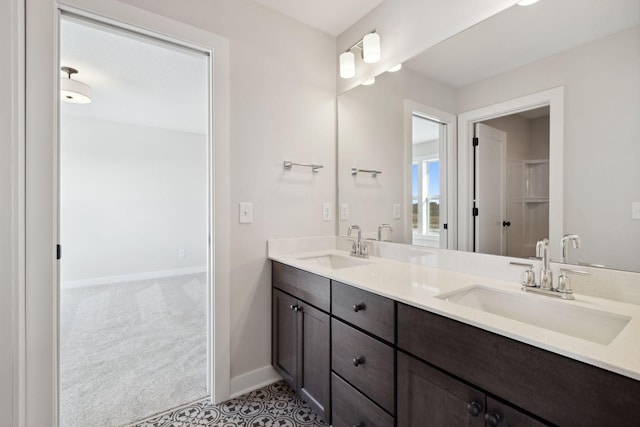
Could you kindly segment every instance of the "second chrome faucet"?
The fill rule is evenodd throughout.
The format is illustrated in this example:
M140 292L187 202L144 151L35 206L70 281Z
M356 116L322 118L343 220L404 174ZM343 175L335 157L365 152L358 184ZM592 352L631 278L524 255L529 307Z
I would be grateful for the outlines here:
M363 258L368 258L368 247L365 242L362 242L361 237L361 228L357 225L353 225L348 228L347 234L350 238L354 230L358 231L357 232L357 240L353 242L352 246L352 250L350 254L353 256L357 256Z

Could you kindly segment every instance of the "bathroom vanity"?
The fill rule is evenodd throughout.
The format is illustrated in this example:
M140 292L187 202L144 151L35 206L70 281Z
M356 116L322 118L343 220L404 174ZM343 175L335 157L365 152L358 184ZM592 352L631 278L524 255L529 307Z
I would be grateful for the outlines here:
M552 309L585 310L589 313L609 313L614 324L612 336L600 333L580 337L580 331L562 333L459 304L446 297L480 286L493 292L520 297L518 284L378 258L363 260L349 257L348 252L333 250L271 254L273 271L273 366L292 387L328 422L335 426L423 426L427 425L468 426L536 426L551 425L574 426L636 426L640 405L640 380L639 306L577 295L575 301L553 301ZM533 305L550 297L525 294ZM565 322L572 323L573 312L569 311Z

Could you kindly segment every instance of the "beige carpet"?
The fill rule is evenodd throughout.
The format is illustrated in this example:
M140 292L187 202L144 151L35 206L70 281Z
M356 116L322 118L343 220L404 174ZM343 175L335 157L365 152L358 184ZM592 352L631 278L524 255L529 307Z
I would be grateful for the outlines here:
M205 273L201 274L62 290L61 295L60 353L60 427L117 426L129 423L206 396L206 304L207 296Z

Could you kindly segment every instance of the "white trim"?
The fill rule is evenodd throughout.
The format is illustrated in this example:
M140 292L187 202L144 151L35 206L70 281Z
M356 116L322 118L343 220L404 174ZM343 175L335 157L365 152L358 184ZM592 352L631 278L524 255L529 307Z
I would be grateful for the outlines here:
M455 225L457 214L457 201L455 196L457 181L457 164L455 160L457 151L456 136L456 115L409 100L404 100L404 113L405 117L404 124L405 152L404 173L405 179L403 200L404 198L404 207L411 206L412 197L411 192L412 144L412 115L416 114L434 121L445 124L446 134L444 138L444 150L440 150L441 163L446 169L446 179L440 184L446 188L446 198L441 200L445 202L446 220L449 226L446 235L446 248L455 250L457 241L457 231ZM412 226L412 209L405 209L405 233L407 233L408 243L411 243L413 233Z
M230 155L229 46L228 39L168 18L113 0L71 0L58 4L43 0L26 1L26 71L26 118L27 122L26 147L25 204L26 248L26 309L25 332L26 352L24 359L26 366L24 425L28 427L57 426L57 309L58 305L57 270L54 247L57 240L57 129L58 41L57 24L59 8L140 32L148 32L161 39L178 40L183 45L214 53L212 113L215 124L212 135L215 141L212 163L215 176L210 177L215 201L211 200L213 238L210 267L216 283L210 299L214 309L209 323L210 331L216 325L213 337L210 371L215 374L215 382L209 378L212 399L216 402L227 400L230 392L230 312L229 225L230 219L229 198Z
M559 242L563 232L563 157L564 135L564 87L557 87L551 89L513 99L460 114L458 118L458 178L460 184L458 188L458 204L459 212L466 213L471 212L471 207L473 176L469 173L472 159L470 139L473 132L473 123L504 116L548 105L550 109L550 173L549 180L550 184L549 195L549 240ZM469 215L460 214L458 218L458 250L470 251L470 240L471 232ZM553 259L560 259L560 245L551 245L551 255Z
M235 398L260 388L278 381L282 379L279 374L275 371L271 365L266 366L235 377L231 378L231 393L230 398Z
M178 276L193 274L203 273L207 272L207 266L202 266L200 267L195 267L167 270L154 271L138 273L134 273L123 275L98 277L60 282L61 289L68 289L75 288L96 286L113 284L134 281L145 280Z

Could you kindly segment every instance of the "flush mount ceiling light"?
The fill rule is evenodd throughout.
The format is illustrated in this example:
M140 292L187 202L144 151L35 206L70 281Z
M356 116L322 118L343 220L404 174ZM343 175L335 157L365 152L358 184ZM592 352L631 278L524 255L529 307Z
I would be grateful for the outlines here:
M360 49L362 58L365 63L375 63L379 61L381 57L380 37L375 30L365 36L342 53L339 58L340 70L340 77L347 79L355 76L355 56L352 49Z
M520 0L517 4L520 6L528 6L536 3L540 0Z
M68 78L60 77L60 92L61 100L69 103L86 104L91 102L91 94L92 92L91 87L77 80L72 80L71 76L78 73L78 70L65 66L60 69L68 75Z

